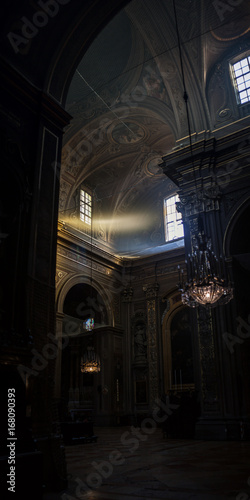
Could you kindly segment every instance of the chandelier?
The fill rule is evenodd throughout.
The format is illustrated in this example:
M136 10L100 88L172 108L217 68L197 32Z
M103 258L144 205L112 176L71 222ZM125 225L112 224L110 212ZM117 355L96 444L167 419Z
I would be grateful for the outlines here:
M199 305L211 307L228 303L233 297L233 290L228 280L228 285L222 275L222 270L225 266L222 259L218 260L211 248L211 239L206 236L206 233L200 216L198 221L199 229L197 234L193 242L193 247L192 254L188 254L186 262L188 279L184 282L183 270L179 272L179 283L178 287L181 292L183 304L193 308L198 307ZM175 0L173 0L174 13L178 43L180 62L184 93L183 96L185 102L190 146L190 154L193 170L193 175L195 186L194 201L204 201L207 197L206 193L204 197L203 186L203 179L201 179L201 189L198 189L194 163L188 102L188 96L186 87L180 38L177 19ZM205 224L206 210L205 206L199 211L204 213L204 222Z
M96 354L93 346L89 345L87 348L86 352L84 354L81 359L81 372L84 373L96 373L100 372L101 368L100 357Z
M95 352L94 347L92 343L90 343L87 347L86 351L82 357L81 358L81 363L80 367L82 373L95 373L100 372L101 367L100 358ZM88 332L93 332L94 328L94 318L91 317L89 318L83 322L84 329Z
M203 232L197 235L194 241L192 254L188 254L188 258L186 261L188 280L184 282L184 274L178 265L179 275L179 281L178 288L181 293L183 304L193 308L197 307L200 305L210 307L227 304L233 297L233 289L229 281L227 282L222 276L221 270L222 266L222 259L219 261L212 250L211 241Z

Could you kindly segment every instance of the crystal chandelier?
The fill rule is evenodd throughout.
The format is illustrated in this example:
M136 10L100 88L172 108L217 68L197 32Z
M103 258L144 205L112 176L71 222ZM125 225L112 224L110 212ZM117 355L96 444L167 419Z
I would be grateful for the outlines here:
M192 254L189 254L186 262L188 279L184 282L183 271L181 272L179 267L179 283L178 287L181 292L183 304L193 308L198 307L199 305L211 307L228 303L233 297L233 290L228 280L228 285L222 275L222 268L225 268L221 259L219 262L211 247L211 240L206 236L200 215L198 222L199 226L198 234L193 242L193 249ZM190 157L192 162L194 183L195 185L194 201L199 207L199 199L201 204L211 197L206 194L203 189L203 179L201 179L201 188L198 189L194 163L188 102L188 96L185 81L184 69L182 58L182 53L176 11L175 0L173 2L177 36L184 93L183 96L185 102L190 146ZM204 218L203 222L205 223L206 204L204 203L204 207L200 206L199 212L204 212Z
M226 304L233 298L233 289L230 282L226 283L226 281L221 274L222 260L218 260L211 248L211 241L202 231L196 238L193 245L193 250L192 255L188 254L188 259L186 260L188 280L185 283L183 270L178 266L179 272L179 283L178 288L181 292L183 304L193 308L197 307L201 305L209 307Z
M81 372L84 373L96 373L100 372L101 368L100 357L96 354L93 346L89 345L86 351L81 359Z

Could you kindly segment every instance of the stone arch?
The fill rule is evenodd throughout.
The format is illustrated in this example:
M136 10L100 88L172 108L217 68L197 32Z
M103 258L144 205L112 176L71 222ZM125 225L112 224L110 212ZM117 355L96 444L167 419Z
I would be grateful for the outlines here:
M45 91L64 107L68 91L73 75L84 54L99 33L119 11L123 7L128 3L128 0L110 0L108 8L105 3L100 0L87 8L84 4L80 12L78 3L77 8L74 12L71 3L71 14L67 9L67 14L65 14L64 23L66 16L68 19L68 25L63 39L58 46L59 47L55 54L53 59L50 64L46 77L44 85ZM98 20L95 13L98 12Z
M249 196L236 205L226 231L224 241L225 253L230 263L230 272L235 291L234 296L238 317L239 316L247 321L249 309L248 292L247 285L250 275L250 246L247 231L249 225L250 209L250 200Z
M178 313L187 309L187 306L183 305L180 293L175 290L168 293L165 298L167 305L162 318L162 338L163 356L164 378L164 391L167 395L171 389L175 389L182 390L182 377L179 373L175 380L174 378L173 380L172 367L173 360L172 355L171 327L174 319ZM190 384L190 389L193 388L194 384Z
M111 299L110 295L94 278L90 282L90 278L86 276L81 274L76 274L78 275L71 276L67 281L63 283L60 289L57 294L57 315L63 315L63 308L65 299L68 293L75 285L79 284L83 284L92 285L93 287L101 296L107 311L109 325L114 326L114 317L113 312L111 306Z
M224 255L229 259L232 257L231 252L231 242L233 233L240 219L243 215L246 210L250 207L250 198L248 193L241 197L239 201L234 205L229 214L229 221L225 231L224 237L223 246Z
M232 348L238 360L236 374L238 399L241 411L249 413L250 409L250 397L249 393L250 373L249 365L250 349L250 344L249 333L250 329L249 300L249 294L248 285L250 277L250 246L248 232L250 213L250 200L249 196L239 203L238 203L226 231L224 243L226 253L230 259L230 270L232 278L234 290L234 301L232 306L236 317L232 324L233 332L232 338L237 341L241 342L240 348Z
M173 318L178 310L180 310L184 307L181 300L179 300L175 304L171 306L170 304L174 295L176 295L176 292L173 292L168 295L167 301L169 301L169 310L165 314L163 318L162 325L162 336L163 356L164 378L164 391L166 394L170 391L172 384L171 376L172 368L172 361L171 338L171 323Z

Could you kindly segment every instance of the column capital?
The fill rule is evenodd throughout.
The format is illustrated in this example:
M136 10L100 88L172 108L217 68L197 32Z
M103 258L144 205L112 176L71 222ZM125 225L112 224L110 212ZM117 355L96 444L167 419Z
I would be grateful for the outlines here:
M130 285L129 287L125 287L123 291L122 292L122 301L125 302L131 302L133 296L134 290Z
M156 298L158 295L159 288L159 284L157 283L150 283L152 284L147 284L143 285L143 290L146 295L146 297L148 300Z

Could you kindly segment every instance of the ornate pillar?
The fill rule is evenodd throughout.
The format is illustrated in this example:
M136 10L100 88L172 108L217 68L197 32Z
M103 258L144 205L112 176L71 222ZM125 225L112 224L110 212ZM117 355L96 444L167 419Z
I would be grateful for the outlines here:
M249 175L248 162L244 161L245 154L239 145L246 144L249 133L246 129L236 131L224 137L216 134L212 136L206 132L192 137L192 151L190 147L189 137L183 140L184 145L164 157L162 165L163 171L177 185L180 201L176 207L183 214L186 256L194 254L195 236L203 231L209 239L209 243L217 259L218 272L228 283L232 277L232 270L228 268L228 259L230 255L229 242L231 240L230 227L232 223L233 206L237 207L241 197L246 198ZM200 306L193 313L195 339L196 375L196 385L199 390L201 406L201 416L196 426L196 437L200 439L239 439L241 435L241 425L246 416L244 408L244 399L248 398L247 387L244 392L242 381L242 368L240 357L233 357L225 344L225 332L235 336L237 327L236 302L235 298L229 304L219 305L210 311ZM240 175L236 175L240 166Z
M151 412L157 406L156 403L157 398L159 398L159 346L158 311L158 296L159 286L158 282L153 284L147 284L143 286L143 291L145 292L147 303L147 316L148 338L148 353L149 375L149 405Z
M54 394L55 398L59 399L61 396L61 375L62 353L62 349L59 347L57 350L57 355L55 365L55 381ZM56 338L58 342L58 345L62 344L63 322L64 314L60 313L57 313L56 318Z
M129 418L131 418L134 411L132 407L133 396L132 395L132 373L131 360L132 356L131 351L131 303L133 296L133 288L130 286L123 289L122 295L123 323L125 327L125 343L124 347L125 351L124 357L127 361L124 367L124 400L125 408Z
M213 328L212 323L211 310L204 307L200 306L197 313L198 325L198 335L200 355L201 381L201 397L202 416L218 416L220 408L218 397L218 393L216 371L215 349L214 347Z
M218 374L215 348L214 331L219 330L215 323L215 319L211 309L200 305L194 312L195 320L194 327L197 333L198 358L200 385L200 396L201 416L196 425L196 438L205 439L210 436L215 439L223 439L225 435L225 423L222 418L221 407L218 384ZM217 189L208 189L201 190L198 197L196 193L184 196L180 195L180 202L177 207L182 213L183 219L185 226L185 240L186 254L193 254L195 245L196 238L199 233L199 222L203 220L206 230L211 237L213 249L218 256L222 253L221 242L214 228L218 226L217 215L220 208L220 195Z

